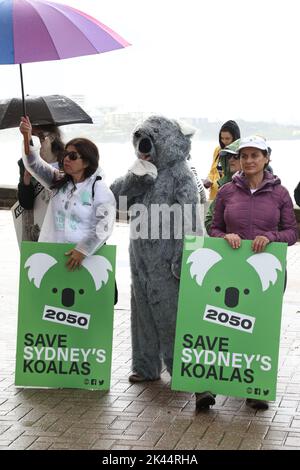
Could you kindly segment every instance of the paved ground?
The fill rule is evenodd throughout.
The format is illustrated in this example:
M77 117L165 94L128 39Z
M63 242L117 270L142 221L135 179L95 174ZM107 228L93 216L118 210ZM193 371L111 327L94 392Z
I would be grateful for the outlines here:
M58 390L19 389L14 386L15 349L17 316L18 267L19 258L17 246L9 212L0 210L0 257L1 261L0 282L1 319L0 340L0 449L199 449L300 449L300 244L290 248L288 256L289 277L284 306L277 401L266 412L256 412L247 408L243 400L219 396L215 407L207 412L195 414L193 397L187 393L175 393L170 390L168 374L163 374L162 381L151 384L130 385L126 379L130 370L130 343L129 280L127 251L128 235L126 226L117 228L112 242L118 243L118 258L117 265L120 299L115 315L114 348L112 379L112 387L109 393L66 389Z

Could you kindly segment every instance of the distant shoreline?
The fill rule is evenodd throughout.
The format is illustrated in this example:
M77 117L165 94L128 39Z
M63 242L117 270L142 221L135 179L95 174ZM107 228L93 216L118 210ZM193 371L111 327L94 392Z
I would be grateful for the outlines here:
M99 109L90 114L95 124L61 126L62 133L67 136L76 133L83 133L88 137L109 143L125 142L131 140L132 131L138 122L146 118L150 113L121 113L114 109ZM300 126L289 124L281 124L272 122L254 121L247 121L240 119L235 119L240 128L242 136L256 134L263 135L268 140L300 140ZM222 122L218 121L210 122L207 118L182 116L174 118L183 121L195 128L196 132L193 138L195 140L209 141L213 140L217 141L219 132ZM11 129L0 129L0 145L2 140L6 141L15 137L18 130L16 127Z

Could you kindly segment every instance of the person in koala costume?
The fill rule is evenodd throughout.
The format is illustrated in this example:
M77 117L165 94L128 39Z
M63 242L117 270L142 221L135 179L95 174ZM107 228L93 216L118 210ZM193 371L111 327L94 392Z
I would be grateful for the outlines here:
M191 140L194 130L182 127L179 123L160 116L152 116L147 119L133 131L133 144L137 159L126 175L116 180L111 187L117 201L118 210L129 210L131 237L130 241L131 291L132 366L132 373L129 378L129 382L139 382L160 379L163 359L169 373L172 373L173 354L181 264L184 234L202 235L202 224L200 220L200 206L198 202L198 192L196 182L187 162L191 145ZM166 207L168 216L164 219Z

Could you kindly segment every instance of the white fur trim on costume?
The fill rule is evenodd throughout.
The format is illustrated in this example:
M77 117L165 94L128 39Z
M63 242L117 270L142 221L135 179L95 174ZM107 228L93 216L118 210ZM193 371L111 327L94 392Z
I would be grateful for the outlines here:
M158 177L157 176L157 169L155 165L148 161L147 160L137 159L134 163L129 169L130 172L138 176L143 176L147 174L148 174L154 178Z

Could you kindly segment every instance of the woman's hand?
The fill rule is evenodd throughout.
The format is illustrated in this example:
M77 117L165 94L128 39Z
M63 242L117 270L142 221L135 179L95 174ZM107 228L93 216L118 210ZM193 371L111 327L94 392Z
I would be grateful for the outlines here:
M19 126L20 131L23 135L23 136L27 135L28 137L28 141L30 141L32 133L32 126L30 122L29 117L21 117L20 128Z
M252 249L255 253L259 253L262 252L270 241L267 237L263 236L256 236L252 243Z
M236 249L240 247L241 245L241 238L236 234L232 233L230 234L226 234L224 238L229 244L233 249Z
M69 258L66 264L67 268L71 271L73 271L77 268L79 269L81 266L82 262L85 257L85 255L75 249L73 249L65 253L66 256L69 256Z

